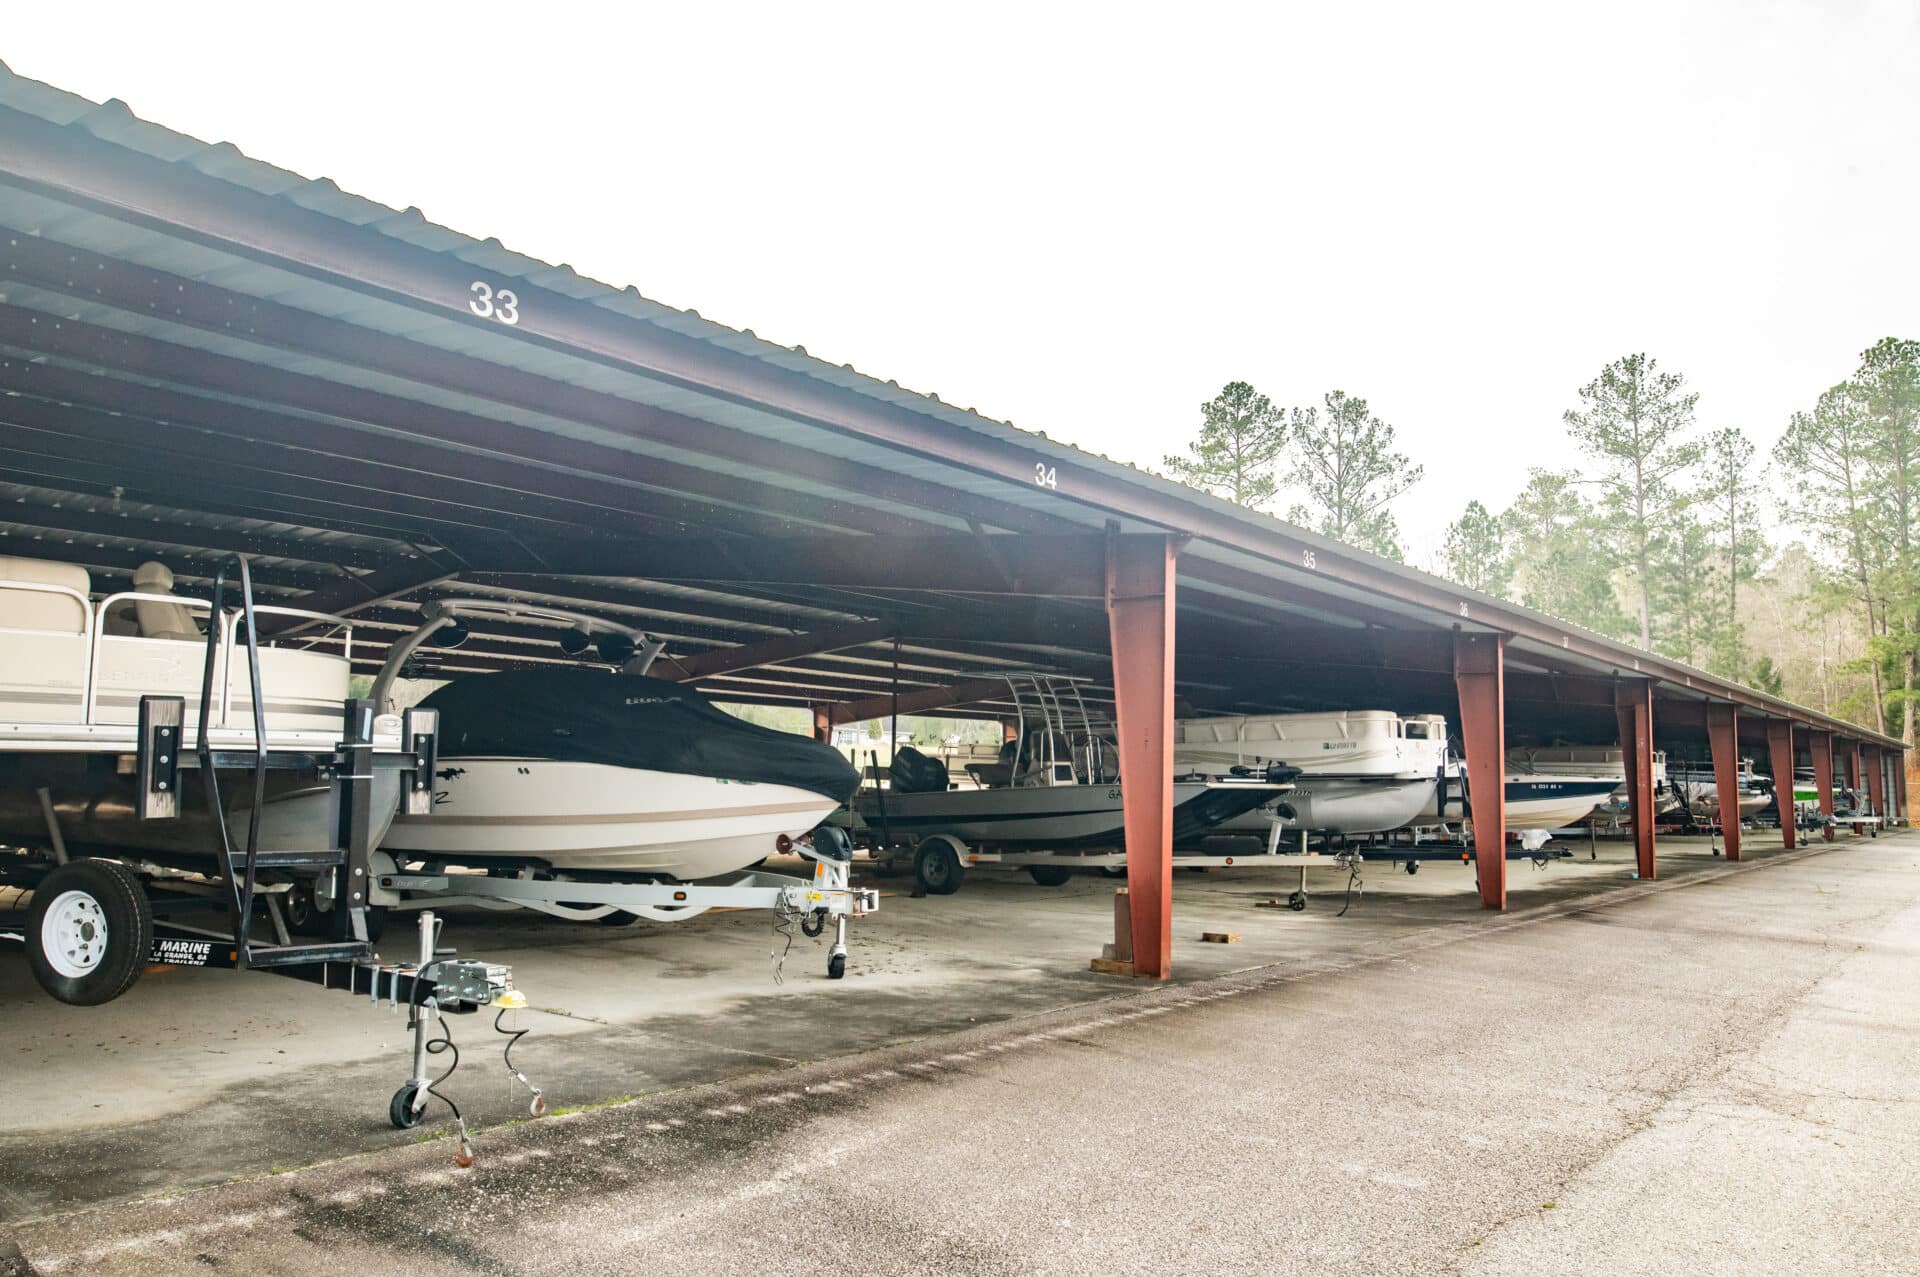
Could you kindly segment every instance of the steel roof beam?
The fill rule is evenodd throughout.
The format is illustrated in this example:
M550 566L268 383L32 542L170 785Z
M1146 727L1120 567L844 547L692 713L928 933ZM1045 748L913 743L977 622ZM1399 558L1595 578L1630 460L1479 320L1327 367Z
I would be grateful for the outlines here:
M970 535L918 537L817 536L732 542L707 539L655 539L603 544L532 543L532 549L582 575L687 582L714 582L914 590L936 589L950 592L1092 598L1101 597L1107 538L1098 535L1009 537L1019 566L1015 580L1007 580Z
M193 522L203 516L185 511L169 512L170 517L148 512L117 513L35 501L0 504L0 522L27 524L46 530L166 546L181 553L198 554L211 551L290 560L297 563L372 568L408 548L397 543L376 548L357 544L342 544Z
M1016 505L849 461L394 335L371 331L339 320L46 239L31 238L8 246L3 256L6 272L38 287L229 337L241 332L250 342L321 358L548 416L560 417L695 453L764 469L915 508L947 512L1013 531L1068 531L1076 524Z
M429 557L392 564L360 576L352 576L293 600L285 605L333 615L349 616L361 609L374 606L434 583L451 579L455 572ZM263 633L292 634L308 628L312 623L304 623L295 618L264 618L260 627Z
M347 510L366 510L417 518L451 528L471 528L483 533L501 533L501 525L476 517L483 514L571 531L571 527L530 512L489 510L484 505L449 499L459 488L393 472L355 483L301 474L298 468L280 470L236 460L251 454L188 430L169 433L165 447L155 447L154 428L132 418L18 396L0 397L0 440L13 450L77 463L112 466L123 478L172 479L172 494L192 494L202 483L255 494L254 500L281 496L324 500ZM524 554L516 567L541 562Z
M891 638L891 627L883 622L870 622L857 625L809 632L714 650L673 660L675 681L686 682L770 665L800 657L825 654Z
M78 461L5 446L7 435L0 425L0 462L9 480L95 496L116 496L151 504L177 507L188 503L206 513L268 522L297 524L307 528L422 545L444 545L445 528L425 519L415 522L393 520L378 512L346 511L336 503L275 495L276 508L261 507L257 491L203 481L190 488L152 485L153 467L104 466L98 460ZM499 537L505 534L474 530L476 534ZM7 401L0 397L0 411Z
M740 524L772 531L791 530L786 521L756 514L756 502L783 505L804 522L842 528L845 503L801 496L782 489L563 438L412 400L276 369L195 348L0 304L0 343L135 375L321 416L295 416L51 365L9 360L5 368L10 388L57 399L91 403L118 393L106 407L159 417L296 451L304 458L353 459L386 465L409 476L438 471L435 478L500 490L490 503L528 511L551 505L592 507L596 514L557 522L593 525L607 517L634 518L640 506L659 510L647 523ZM513 437L523 446L500 457L475 451L498 437ZM523 463L564 459L589 467L579 473ZM542 472L566 483L579 497L531 482ZM698 496L722 495L735 504L718 506L679 495L689 491ZM914 529L918 524L880 519L876 531Z

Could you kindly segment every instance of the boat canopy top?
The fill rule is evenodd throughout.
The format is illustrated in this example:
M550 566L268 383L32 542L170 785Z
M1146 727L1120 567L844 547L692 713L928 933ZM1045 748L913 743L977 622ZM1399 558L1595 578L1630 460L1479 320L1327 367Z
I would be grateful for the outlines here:
M595 763L744 782L782 784L815 792L841 803L852 797L859 775L837 750L809 738L756 725L730 715L687 686L637 675L562 668L473 675L435 690L420 705L440 711L441 757L526 757Z

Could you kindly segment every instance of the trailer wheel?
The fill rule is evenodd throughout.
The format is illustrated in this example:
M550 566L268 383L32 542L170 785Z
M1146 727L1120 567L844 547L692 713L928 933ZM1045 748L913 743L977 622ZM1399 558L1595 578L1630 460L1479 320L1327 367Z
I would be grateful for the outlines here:
M1296 890L1288 897L1288 909L1297 912L1304 911L1307 906L1307 897L1302 893Z
M1049 887L1059 887L1067 884L1074 874L1071 866L1051 865L1032 865L1027 869L1033 881L1039 885Z
M965 873L960 860L958 840L948 835L934 835L924 840L916 850L914 860L915 875L920 886L930 895L949 895L959 891Z
M834 980L842 979L845 975L846 963L846 954L836 953L830 956L828 966L828 978Z
M153 921L150 903L133 871L118 862L87 857L54 869L34 890L28 933L29 964L36 981L54 998L69 1005L88 1006L107 1003L127 991L143 971L153 947Z
M1419 861L1410 858L1404 862L1405 873L1411 876L1417 874L1419 867Z
M1114 866L1110 865L1102 865L1098 871L1107 878L1122 879L1127 878L1127 869L1125 865Z
M424 1113L415 1111L414 1102L419 1089L414 1083L410 1082L401 1087L390 1100L389 1111L390 1123L397 1129L405 1130L412 1129L418 1125Z

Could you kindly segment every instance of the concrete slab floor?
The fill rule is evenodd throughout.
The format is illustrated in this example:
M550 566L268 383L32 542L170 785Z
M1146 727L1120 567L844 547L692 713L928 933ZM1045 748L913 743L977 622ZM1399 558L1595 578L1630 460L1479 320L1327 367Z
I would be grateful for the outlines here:
M532 1031L514 1057L559 1106L593 1105L729 1079L791 1071L813 1062L1135 993L1140 985L1089 973L1086 962L1110 936L1112 880L1089 874L1061 888L1040 888L1017 871L972 872L958 896L910 899L908 879L882 879L882 912L856 926L848 979L824 979L824 948L800 939L775 984L769 916L752 912L713 914L681 924L613 929L495 913L456 913L444 939L464 952L511 963L536 1008L510 1017ZM94 1010L61 1007L39 994L18 957L0 958L0 1058L30 1099L0 1114L0 1226L148 1194L175 1191L417 1142L423 1133L393 1131L384 1120L386 1099L409 1071L404 1017L353 998L265 975L179 970L150 974L125 999ZM1333 970L1460 930L1487 929L1503 920L1479 909L1467 866L1429 863L1416 877L1379 864L1343 918L1344 873L1315 870L1306 913L1255 907L1298 884L1294 870L1234 870L1176 875L1176 985L1256 968L1297 974ZM1592 859L1510 867L1514 913L1588 903L1630 882L1631 847L1601 840ZM452 1026L465 1057L448 1091L484 1127L523 1116L525 1096L509 1090L489 1017L462 1017ZM1661 880L1682 883L1722 867L1703 839L1662 839ZM1752 862L1781 857L1777 834L1747 835ZM1239 932L1236 945L1201 944L1202 930Z

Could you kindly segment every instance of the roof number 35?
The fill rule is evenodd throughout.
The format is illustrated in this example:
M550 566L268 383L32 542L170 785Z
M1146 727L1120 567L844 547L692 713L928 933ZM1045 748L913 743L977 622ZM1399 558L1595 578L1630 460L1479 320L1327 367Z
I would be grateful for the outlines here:
M495 319L507 325L516 325L519 320L517 295L510 289L495 290L487 281L474 281L470 286L469 309L477 316L484 319Z

